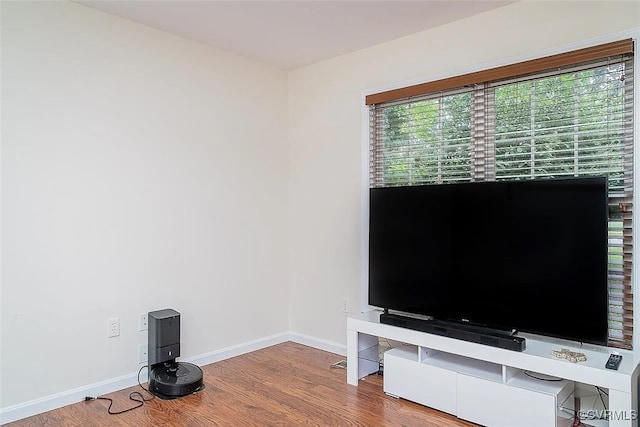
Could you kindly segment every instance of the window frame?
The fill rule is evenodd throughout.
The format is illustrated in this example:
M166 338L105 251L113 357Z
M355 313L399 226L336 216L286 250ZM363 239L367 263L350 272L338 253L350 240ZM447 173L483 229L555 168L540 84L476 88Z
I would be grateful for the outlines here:
M609 35L595 39L583 41L575 44L562 46L545 51L528 54L521 57L505 59L494 63L438 75L434 75L430 77L368 90L362 92L361 127L362 166L361 183L362 192L361 197L362 202L361 217L361 296L361 312L379 309L368 304L368 219L369 215L368 206L369 202L368 197L370 185L370 131L369 104L378 103L376 96L382 93L398 92L405 93L407 88L424 87L434 82L439 82L460 77L474 76L487 70L500 69L507 69L518 63L534 62L542 58L556 56L566 52L577 51L599 45L630 39L635 43L640 39L640 28L635 30ZM634 122L634 151L633 155L634 187L637 187L640 170L640 122L638 115L640 103L640 78L636 74L634 82L634 89L633 106L636 118ZM633 334L630 342L632 346L640 342L640 301L639 282L636 271L632 271L631 284L632 294L637 296L633 301ZM634 250L632 257L632 265L640 266L640 250ZM640 208L633 210L633 224L639 224L640 216ZM640 59L637 51L633 58L634 70L638 70ZM634 194L634 204L636 198Z

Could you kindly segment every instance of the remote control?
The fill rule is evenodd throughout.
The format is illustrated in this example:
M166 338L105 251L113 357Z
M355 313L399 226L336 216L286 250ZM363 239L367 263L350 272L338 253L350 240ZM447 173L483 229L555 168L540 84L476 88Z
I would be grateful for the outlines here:
M622 359L622 355L616 354L611 354L608 359L605 366L608 370L609 369L617 370L620 364Z

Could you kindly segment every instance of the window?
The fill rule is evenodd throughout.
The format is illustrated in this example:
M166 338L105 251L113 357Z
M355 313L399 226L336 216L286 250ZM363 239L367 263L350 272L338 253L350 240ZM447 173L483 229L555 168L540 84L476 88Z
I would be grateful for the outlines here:
M365 100L370 109L370 187L494 180L513 180L570 176L607 176L609 184L609 345L631 349L633 328L632 287L631 281L632 259L633 125L634 109L633 41L629 39L553 56L371 95Z

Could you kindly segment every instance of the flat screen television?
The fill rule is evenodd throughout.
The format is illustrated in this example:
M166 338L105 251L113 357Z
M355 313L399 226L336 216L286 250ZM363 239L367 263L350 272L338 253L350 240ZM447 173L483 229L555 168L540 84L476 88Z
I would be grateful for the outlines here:
M464 183L376 188L370 189L369 254L369 304L386 309L507 330L515 330L576 341L603 345L607 344L608 316L607 265L608 261L608 214L607 181L605 177Z

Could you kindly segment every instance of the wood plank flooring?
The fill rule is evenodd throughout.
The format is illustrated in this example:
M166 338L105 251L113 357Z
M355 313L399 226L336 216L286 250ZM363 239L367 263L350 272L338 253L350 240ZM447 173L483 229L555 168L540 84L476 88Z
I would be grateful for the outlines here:
M403 400L386 396L382 390L382 377L373 375L361 380L358 387L346 385L346 370L332 369L328 366L344 357L291 342L288 342L202 367L206 388L199 393L167 402L156 398L142 407L120 415L108 415L107 410L108 402L103 400L76 403L56 410L8 424L13 427L34 426L334 426L397 426L452 427L475 426L449 415ZM116 411L135 405L128 398L129 392L141 390L138 386L107 395L115 400L112 410Z

